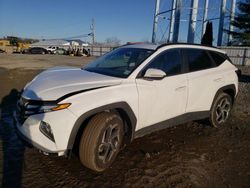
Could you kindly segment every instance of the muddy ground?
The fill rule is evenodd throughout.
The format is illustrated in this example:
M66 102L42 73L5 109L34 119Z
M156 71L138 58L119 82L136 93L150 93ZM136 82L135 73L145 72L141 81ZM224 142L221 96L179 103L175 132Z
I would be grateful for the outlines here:
M2 182L2 187L250 187L250 67L239 67L243 70L243 75L240 80L240 91L232 113L232 116L226 126L216 129L200 122L192 122L166 129L135 140L120 153L116 161L111 168L101 174L94 173L83 167L76 156L72 156L70 160L61 157L47 156L40 153L35 149L26 147L17 137L12 120L12 113L15 107L15 103L17 99L17 95L24 85L43 69L58 65L77 66L79 67L91 60L90 58L46 55L0 55L0 99L1 103L0 116L0 182Z

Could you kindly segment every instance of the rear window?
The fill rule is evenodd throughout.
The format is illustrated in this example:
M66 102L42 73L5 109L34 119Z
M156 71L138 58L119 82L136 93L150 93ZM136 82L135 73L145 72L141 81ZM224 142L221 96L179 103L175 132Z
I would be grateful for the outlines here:
M198 71L215 67L214 63L213 62L209 56L206 50L196 49L184 49L187 59L187 60L189 67L189 72Z
M212 58L216 65L217 66L218 66L223 63L226 59L229 59L226 55L218 52L210 51L209 52Z

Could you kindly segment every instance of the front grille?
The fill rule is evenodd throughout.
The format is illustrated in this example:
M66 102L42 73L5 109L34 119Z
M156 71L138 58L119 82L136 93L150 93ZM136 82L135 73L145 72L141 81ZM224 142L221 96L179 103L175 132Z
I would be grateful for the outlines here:
M40 103L40 101L34 101L26 99L23 97L22 97L18 100L17 105L17 113L16 113L18 121L19 121L21 125L22 125L27 118L31 115L37 114L39 109L41 105L37 103Z

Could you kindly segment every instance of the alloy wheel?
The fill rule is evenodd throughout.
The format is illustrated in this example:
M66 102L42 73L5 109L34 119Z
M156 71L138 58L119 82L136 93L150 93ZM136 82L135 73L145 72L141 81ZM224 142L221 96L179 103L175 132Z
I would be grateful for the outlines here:
M219 124L226 122L227 118L228 119L231 108L231 104L229 99L226 97L225 97L221 99L218 104L216 108L216 120L218 123Z
M98 148L98 157L104 164L108 162L109 162L119 149L120 137L120 133L121 129L119 125L117 124L110 124L106 129L103 134L102 140L101 143Z

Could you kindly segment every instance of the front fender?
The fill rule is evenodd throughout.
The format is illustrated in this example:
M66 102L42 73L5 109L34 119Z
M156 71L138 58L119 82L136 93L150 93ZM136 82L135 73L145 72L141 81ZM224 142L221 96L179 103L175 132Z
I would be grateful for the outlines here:
M137 121L135 114L129 105L125 102L118 102L116 103L112 103L107 105L101 106L97 108L91 110L81 115L76 121L73 127L69 138L68 145L67 149L73 149L74 144L77 136L78 132L85 121L89 118L98 113L102 112L106 110L119 109L125 112L126 113L125 115L126 121L131 127L131 139L133 139Z

